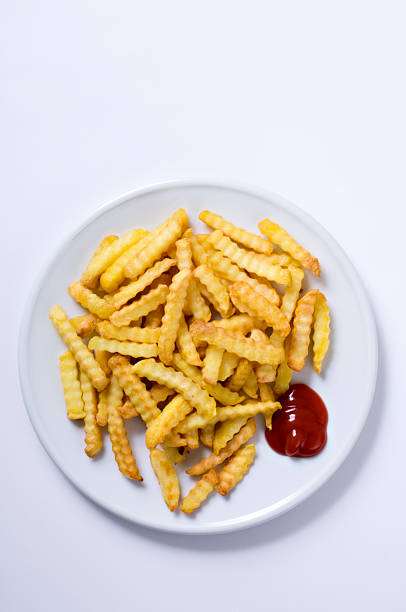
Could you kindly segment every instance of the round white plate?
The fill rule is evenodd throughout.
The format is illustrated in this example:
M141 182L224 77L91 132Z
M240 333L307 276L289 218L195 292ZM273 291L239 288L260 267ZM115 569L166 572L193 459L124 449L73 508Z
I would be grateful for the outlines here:
M179 533L214 533L230 531L257 524L285 512L309 496L323 484L343 462L357 439L366 419L373 397L377 368L377 341L374 320L359 277L345 254L332 237L311 217L279 196L225 185L186 181L165 183L137 190L101 208L62 245L40 277L28 302L23 319L19 342L19 370L24 399L32 423L46 450L60 468L83 493L108 510L141 525ZM249 474L226 498L215 494L190 517L179 511L172 513L165 506L144 445L144 427L135 421L128 424L128 432L144 482L140 484L127 479L118 472L107 435L102 453L92 461L84 454L83 427L77 423L67 420L58 369L58 357L64 350L63 344L48 318L48 311L53 303L60 303L71 316L80 313L80 308L68 295L67 286L78 278L100 240L107 234L120 234L134 227L154 228L180 207L186 209L193 227L200 231L204 227L198 220L198 212L207 208L215 211L242 227L257 233L257 222L268 216L285 228L321 261L322 279L306 274L305 287L318 287L325 293L331 308L331 344L321 375L316 375L308 363L293 379L309 384L322 396L329 410L328 443L322 453L312 459L293 459L274 453L265 441L263 421L258 418L255 439L257 455ZM194 485L193 480L183 470L195 460L189 459L178 466L183 496Z

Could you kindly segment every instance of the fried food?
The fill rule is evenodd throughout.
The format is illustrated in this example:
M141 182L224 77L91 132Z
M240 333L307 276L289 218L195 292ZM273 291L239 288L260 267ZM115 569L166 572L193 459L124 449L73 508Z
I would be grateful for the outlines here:
M238 227L227 221L218 214L206 210L199 213L199 219L204 222L212 228L216 230L221 230L225 236L227 236L236 242L259 253L262 253L268 255L272 253L273 249L272 243L252 233Z
M204 382L212 386L216 385L218 381L219 372L222 361L224 350L220 348L213 346L209 346L207 349L203 364L202 376Z
M211 313L210 309L203 296L201 295L198 283L196 278L192 277L189 283L187 297L185 305L192 315L194 319L200 319L208 322L211 318Z
M177 265L179 270L185 269L192 270L193 266L192 261L192 254L191 241L189 237L185 237L184 233L183 237L176 242L176 259Z
M272 382L275 378L276 371L275 366L264 364L255 367L255 375L258 383L265 382ZM250 337L256 341L261 341L269 344L270 340L266 334L261 330L257 329L253 329L251 332Z
M70 419L79 419L84 418L85 414L81 388L78 376L77 364L71 351L67 351L60 356L60 373L66 406L67 416Z
M160 305L165 303L170 289L165 285L161 284L157 288L153 289L146 294L142 296L139 300L135 301L119 310L114 312L110 317L110 321L115 325L119 327L123 326L127 326L133 321L146 315L157 308Z
M157 384L153 384L149 391L150 394L153 400L158 404L162 402L166 401L166 399L174 394L174 390L162 385Z
M200 441L207 447L211 449L213 446L213 442L215 430L215 424L209 424L200 430Z
M238 314L240 315L235 315L227 319L222 319L210 321L214 326L222 328L232 332L238 332L245 336L248 332L255 328L260 326L262 324L251 317L245 314Z
M192 406L180 395L176 395L164 408L156 418L150 422L146 432L146 444L147 448L152 449L163 442L168 435L192 410Z
M243 390L245 394L249 397L255 400L258 396L258 382L254 370L252 369L244 385L243 386Z
M101 451L103 444L100 427L97 424L97 404L96 391L86 373L81 369L80 376L80 382L84 407L85 416L84 417L85 447L85 451L88 456L92 458L98 454Z
M329 315L329 308L325 297L322 293L318 293L315 306L314 315L313 349L313 362L314 368L317 373L320 373L322 368L322 362L328 349L329 343L329 324L330 320Z
M196 267L193 273L194 275L205 289L207 297L221 316L226 318L231 314L232 306L228 292L226 288L222 283L215 275L209 266L205 264Z
M282 300L281 311L289 322L293 315L300 292L304 276L304 271L296 266L289 266L288 270L289 269L291 277L290 283L286 287L284 295Z
M317 290L311 290L302 297L298 302L295 312L289 350L287 363L290 368L296 371L300 371L303 367L308 353L308 349L310 341L310 335L316 301L319 291Z
M262 295L258 293L249 285L243 282L236 282L231 287L230 293L231 299L238 310L245 312L254 318L264 320L267 325L277 331L282 337L286 337L290 333L290 328L288 320L278 307L271 303Z
M118 327L107 321L101 321L95 325L100 337L114 340L154 344L158 342L160 332L160 328L143 327L145 328L124 326Z
M184 360L192 365L198 366L202 366L202 362L191 337L188 326L183 315L182 315L180 319L178 333L176 343L178 348L181 355Z
M108 387L99 393L98 397L96 421L99 426L102 427L107 426L108 416L107 397L109 392L110 384Z
M164 501L170 510L173 511L177 508L180 495L180 490L178 478L174 468L167 454L163 451L159 449L155 449L150 452L150 459L153 470L158 480Z
M240 448L236 453L235 453L227 464L219 474L216 486L217 492L224 496L228 494L242 479L248 471L254 460L256 452L254 443Z
M235 371L230 380L228 384L228 388L232 391L236 392L241 390L245 384L248 378L252 371L252 366L250 362L246 359L242 358L239 362Z
M191 513L198 508L213 490L218 480L215 470L211 470L199 480L184 499L179 509L185 513Z
M100 285L103 290L110 294L117 290L123 282L126 276L125 273L125 269L128 263L138 255L145 247L150 235L147 231L143 231L138 241L131 246L120 255L103 273L100 278Z
M151 328L153 329L160 328L164 311L164 307L161 303L157 308L150 312L145 316L145 327ZM160 334L160 329L159 332Z
M144 357L145 358L158 356L158 348L156 344L150 344L133 342L119 341L116 340L103 338L99 336L94 336L89 342L88 349L97 351L101 350L108 351L111 353L117 353L130 356L136 358Z
M84 338L88 336L94 332L97 324L100 320L95 314L89 313L90 314L81 315L71 318L70 321L79 337Z
M233 353L228 352L224 350L222 360L219 371L218 378L219 381L224 381L230 377L233 373L239 362L240 358Z
M160 278L163 273L164 273L177 263L174 259L166 258L157 262L135 281L129 283L129 284L122 287L113 295L112 304L116 310L118 310L156 280Z
M71 296L84 307L101 319L108 319L114 311L114 307L105 300L97 295L78 281L74 281L68 289Z
M127 419L139 416L138 412L133 405L129 399L126 399L126 400L123 404L118 407L118 410L121 416L125 419Z
M213 442L213 453L218 454L222 450L233 437L236 434L240 431L242 427L246 424L248 419L245 417L239 417L227 420L222 423L216 428L214 437Z
M179 271L174 277L170 286L168 295L164 310L164 315L162 319L161 330L160 336L158 342L158 352L160 360L167 365L172 362L173 354L177 337L188 287L191 276L191 271L186 268Z

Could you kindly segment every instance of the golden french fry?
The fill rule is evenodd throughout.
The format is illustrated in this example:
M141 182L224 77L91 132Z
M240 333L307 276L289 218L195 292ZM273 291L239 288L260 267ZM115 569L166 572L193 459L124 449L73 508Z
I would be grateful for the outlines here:
M261 322L257 321L251 317L245 314L241 314L239 315L235 315L227 319L222 319L210 321L214 326L219 327L234 332L238 332L245 336L248 332L255 328L261 327Z
M134 479L139 481L143 480L138 469L128 438L124 422L119 410L121 404L123 392L115 376L112 376L106 400L108 419L108 430L116 462L121 473L129 479Z
M200 292L198 283L196 278L192 277L189 283L187 297L186 302L187 308L191 313L195 319L200 319L208 322L211 318L211 311L204 298Z
M224 350L220 348L213 346L209 346L207 349L203 364L202 376L205 383L213 386L217 385L219 372L222 361Z
M95 263L97 263L104 256L103 252L106 251L108 247L118 239L118 236L114 235L107 236L101 241L87 267L88 268L92 269ZM94 277L89 277L86 286L93 289L97 287L98 279L98 275Z
M291 275L291 281L286 287L281 306L280 310L284 315L289 323L293 315L300 292L302 283L304 277L304 273L302 269L295 266L289 266L289 270Z
M178 448L171 447L165 444L162 445L162 446L172 463L176 465L177 464L185 460L189 451L188 450L187 448L182 449L182 454L178 449Z
M258 383L265 382L272 382L275 378L276 371L275 366L263 364L255 367L255 375ZM261 330L257 329L253 329L250 335L250 337L257 341L262 341L266 343L270 343L270 340L266 334ZM278 344L275 345L278 346Z
M233 437L236 434L240 431L242 427L246 424L248 419L245 417L239 417L225 421L219 425L216 429L213 441L213 453L218 454L222 450Z
M233 353L228 352L224 351L219 371L218 378L219 381L224 381L229 378L233 374L235 369L237 366L240 359L238 356Z
M228 494L242 479L249 469L254 460L256 452L254 443L240 448L236 453L235 453L227 464L219 474L216 488L217 492L224 496Z
M216 230L208 237L207 242L216 249L220 251L232 261L249 272L278 283L284 285L288 284L290 279L290 274L288 270L270 262L266 255L260 254L241 248L226 236L219 230Z
M202 418L207 421L213 417L216 411L216 404L214 399L210 397L206 390L205 390L179 372L170 367L167 367L153 359L146 359L139 362L132 367L132 371L140 376L145 377L149 380L153 380L168 387L173 388L187 400L197 411Z
M150 422L146 432L146 444L147 448L151 449L155 448L158 444L162 443L171 431L173 429L192 411L192 406L180 395L176 395L176 397L171 400L154 420Z
M113 306L97 295L78 281L74 281L68 289L71 296L84 307L101 319L108 319L114 311Z
M227 221L218 214L205 210L200 213L199 218L213 229L222 231L225 236L227 236L236 242L259 253L262 253L268 255L272 253L273 249L272 243L252 233L238 227Z
M150 452L150 459L153 470L158 480L164 501L170 510L173 511L177 508L180 495L180 490L178 478L174 468L167 454L163 451L159 449L155 449Z
M329 346L329 308L325 297L321 292L317 296L314 313L313 353L313 362L314 368L317 373L321 373L322 363Z
M95 358L103 370L107 377L110 377L111 373L111 370L108 364L108 359L112 356L110 352L106 350L98 350L97 352L96 350Z
M110 321L115 325L119 327L129 325L134 320L146 315L157 308L161 304L163 304L166 300L170 289L165 285L161 284L157 288L153 289L139 299L124 307L120 310L114 312L110 317Z
M313 274L320 276L321 271L318 260L302 247L289 235L287 231L282 228L277 224L272 222L268 219L265 219L258 224L258 226L261 232L267 236L269 240L291 255L294 259L298 261L306 268L312 271Z
M149 234L144 248L141 249L137 256L128 262L125 268L125 272L128 277L132 279L139 276L165 253L168 249L181 235L186 228L188 223L188 218L186 212L182 209L178 209L170 218Z
M274 391L276 396L280 396L288 390L291 381L292 375L292 370L289 366L285 358L284 358L278 368L276 374L274 385Z
M150 357L154 357L158 355L158 349L156 344L151 344L120 341L94 336L89 342L88 347L90 350L103 351L108 351L111 353L117 353L130 356L136 358L143 357L147 358Z
M96 315L89 313L84 315L80 315L76 317L71 318L70 321L79 337L83 338L89 335L95 331L96 326L100 319Z
M166 364L170 364L172 360L174 349L187 292L188 287L192 272L188 269L182 269L175 275L169 288L169 292L165 306L164 313L162 320L161 331L158 343L158 351L160 360Z
M112 304L117 311L119 309L124 305L149 286L155 281L159 279L159 284L163 284L161 275L177 263L174 259L166 258L157 262L135 281L129 283L129 284L122 287L113 295Z
M86 454L91 458L97 455L101 451L103 444L101 432L96 420L97 412L97 406L96 391L86 373L82 369L80 372L80 382L85 413L84 420L85 444L86 442L85 450Z
M131 402L134 408L147 426L160 414L160 411L143 383L138 376L134 373L133 368L128 359L120 355L115 355L109 359L109 364L114 375L122 388Z
M102 391L110 382L88 348L77 334L74 328L68 319L65 312L59 305L55 305L50 309L49 316L54 326L72 354L82 370L88 375L92 383L98 391Z
M99 426L102 427L106 426L108 421L108 413L107 398L110 388L110 384L108 387L99 393L97 406L97 410L96 421Z
M127 249L139 241L146 232L141 229L135 229L123 235L98 253L94 255L82 275L81 281L84 286L90 287L94 286L95 282L104 271Z
M60 357L60 373L66 406L67 416L70 419L79 419L84 418L85 414L80 383L78 377L77 363L72 354L71 351L67 351L62 355Z
M158 342L160 331L158 328L154 328L144 327L146 328L124 326L118 327L107 321L100 321L96 326L96 328L101 337L104 338L121 341L140 342L144 342L148 344L153 344Z
M217 473L213 470L211 470L201 478L184 499L179 509L185 513L191 513L198 508L201 504L208 496L213 489L217 482Z
M206 446L211 449L213 446L213 442L215 430L215 426L214 424L212 425L208 425L200 430L200 441Z
M142 230L137 241L123 252L102 274L100 278L100 285L103 290L109 293L111 293L117 290L123 282L125 278L125 269L130 260L136 257L140 251L144 249L150 235L148 231Z
M177 265L179 270L185 269L192 270L192 254L191 243L190 238L185 237L183 233L183 237L176 242L176 257Z
M200 369L187 363L179 354L174 354L173 365L179 370L188 378L204 389L214 398L219 402L225 405L234 405L241 401L242 398L236 393L218 383L213 386L208 384L204 381Z
M245 312L255 318L264 320L266 324L276 330L281 336L286 337L290 331L289 323L285 316L278 307L271 303L262 295L258 293L249 285L243 282L236 282L231 286L230 295L234 304L241 312Z
M127 399L123 404L118 407L119 414L125 419L127 419L139 416L138 412L129 399Z
M252 372L252 366L248 360L242 357L239 362L235 371L230 380L228 384L228 388L233 391L236 392L241 390L245 384L249 376Z
M145 318L145 327L155 329L159 328L159 334L160 332L160 328L164 311L164 307L163 302L155 309L147 314Z
M165 401L169 397L175 393L174 390L167 387L163 385L155 384L150 388L149 392L153 400L158 404Z
M187 447L192 450L197 449L199 446L199 435L198 430L194 430L185 434L186 441L187 443Z
M228 292L226 288L216 276L208 265L204 264L199 266L194 270L193 274L199 281L206 291L206 296L220 314L221 316L226 318L231 314L232 306Z
M258 396L258 383L254 370L252 369L243 387L243 392L251 398L255 400Z
M193 261L196 267L206 263L208 257L208 253L198 239L196 235L190 237L190 242L192 251L192 255Z
M202 474L222 463L239 449L248 439L254 435L256 429L255 420L254 418L250 418L247 422L245 426L242 427L218 454L213 453L196 464L186 471L187 473L194 476Z
M271 401L275 401L275 397L271 386L267 383L259 383L259 386L260 398L262 402Z
M314 310L319 290L311 290L298 301L294 316L292 333L290 339L290 344L288 358L287 362L289 367L294 370L299 371L303 368L308 352L311 328L313 320Z
M247 338L239 333L230 331L212 324L201 321L195 321L189 329L193 339L206 342L211 345L217 346L252 361L257 361L258 363L273 364L279 363L282 355L282 348L260 342L255 342L252 338Z
M180 353L183 359L192 365L201 366L202 362L194 344L187 325L183 314L180 319L178 333L176 343Z
M216 251L211 255L208 263L217 275L226 280L232 282L242 281L248 284L256 291L265 297L269 301L277 306L280 304L280 297L277 291L271 286L262 281L252 278L245 272L231 261L228 257L225 257L220 251Z

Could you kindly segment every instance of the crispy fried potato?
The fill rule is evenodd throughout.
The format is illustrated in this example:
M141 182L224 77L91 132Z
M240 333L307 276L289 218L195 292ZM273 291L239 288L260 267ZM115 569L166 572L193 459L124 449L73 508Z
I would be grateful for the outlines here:
M71 318L70 321L79 337L84 338L94 332L97 324L100 320L97 316L91 313L89 313L84 315L80 315L76 317Z
M206 241L216 249L220 251L232 261L249 272L278 283L284 285L288 284L290 279L290 274L288 270L278 265L270 263L266 255L260 254L241 248L226 236L219 230L215 230Z
M217 482L217 473L213 470L211 470L201 478L184 499L179 509L185 513L191 513L198 508L214 488Z
M111 373L111 370L108 364L108 360L112 355L109 351L105 350L97 350L95 354L95 358L103 370L107 377L110 377Z
M281 306L281 311L289 322L293 315L300 292L304 275L304 273L302 269L295 266L289 266L289 270L291 275L291 281L286 287Z
M196 235L190 237L190 242L192 250L192 255L193 261L196 267L207 263L208 253L198 239Z
M104 256L103 252L107 250L107 246L108 247L118 239L118 236L114 235L108 235L102 240L94 253L92 258L88 265L87 269L88 268L92 269L95 263L97 263ZM90 278L86 284L90 288L97 288L98 276L95 277Z
M303 266L311 271L311 272L319 277L321 272L318 260L302 247L289 235L287 231L282 228L277 224L267 219L265 219L258 224L258 226L261 232L267 236L269 240L291 255L296 260L300 262Z
M242 427L246 424L248 419L245 417L239 417L227 420L222 423L216 428L214 437L213 442L213 452L217 455L227 444L233 437L236 434L240 431Z
M157 384L153 384L149 391L150 394L153 400L158 404L165 401L170 396L174 395L174 390L162 385Z
M68 319L65 312L59 305L55 305L50 309L49 316L54 326L72 354L82 370L88 375L92 383L98 391L102 391L110 382L88 348L77 334L74 328Z
M248 439L254 435L256 429L255 418L251 418L247 421L246 425L241 428L218 454L213 453L196 464L186 471L187 473L194 476L202 474L222 463L239 449Z
M99 429L96 419L97 411L97 406L96 391L86 373L81 369L80 376L80 382L85 413L84 420L85 444L86 442L85 450L86 454L91 458L97 455L101 451L103 444L100 427Z
M159 334L160 332L160 327L162 322L162 318L164 313L164 307L163 302L155 309L147 314L145 318L145 327L154 329L159 328Z
M236 242L259 253L262 253L268 255L272 253L273 249L272 243L252 233L238 227L227 221L218 214L205 210L200 213L199 218L213 229L222 231L225 236L227 236Z
M284 358L278 368L276 374L274 385L274 391L277 397L278 397L287 391L289 387L292 377L292 370L289 366L285 358Z
M197 429L196 430L186 433L185 436L187 444L187 447L192 450L197 449L199 446L199 433Z
M315 305L319 291L317 290L311 290L298 301L294 316L292 333L290 339L290 344L287 363L290 368L296 371L300 371L303 367L307 356L310 339L310 335Z
M240 448L236 453L235 453L227 464L223 469L218 476L218 481L216 487L217 492L224 496L228 494L242 479L249 469L254 460L256 452L254 443Z
M96 328L101 337L114 340L136 342L151 344L157 343L159 338L160 332L160 328L154 328L144 327L146 328L124 326L118 327L107 321L101 321L97 324Z
M188 309L191 313L195 319L200 319L208 322L211 318L211 311L204 298L200 292L198 283L196 278L192 277L189 284L186 303Z
M179 326L187 293L188 287L192 272L188 269L182 269L174 276L170 286L162 320L161 331L158 343L158 351L160 360L167 365L171 363L175 346L176 339L178 334Z
M111 294L118 289L125 279L125 269L128 263L138 255L145 247L150 235L148 231L144 231L139 240L122 253L103 273L100 278L100 285L103 290Z
M192 411L192 406L180 395L176 395L164 408L162 411L149 425L146 432L146 444L147 448L151 449L155 448L158 444L162 443L171 431L173 429Z
M215 430L215 426L214 424L212 425L208 425L200 430L200 441L207 447L211 449L212 449Z
M223 317L227 318L231 314L232 306L228 292L226 288L216 276L208 265L204 264L196 268L193 273L194 275L204 287L206 291L206 296L220 314Z
M193 266L192 261L192 255L191 240L183 234L183 237L176 242L176 257L177 265L179 270L185 269L192 270Z
M161 304L163 304L166 300L170 289L165 285L161 284L157 288L153 289L139 299L124 307L120 310L114 312L110 317L110 321L115 325L119 327L128 325L134 320L146 315L157 308Z
M248 332L255 328L261 327L261 322L257 321L251 317L245 314L238 314L240 315L235 315L227 319L222 319L210 321L212 325L234 332L238 332L245 336Z
M265 382L272 382L275 378L276 371L275 366L263 364L255 367L255 375L258 383ZM267 335L261 330L257 329L253 329L251 332L250 337L257 341L261 341L265 343L271 342Z
M314 368L317 373L320 373L322 368L322 362L329 346L329 308L325 297L321 292L317 296L314 313L313 353L313 362Z
M150 459L153 470L158 480L164 501L170 510L173 511L177 508L180 495L180 490L178 478L174 468L167 454L163 451L159 449L155 449L150 452Z
M126 400L123 404L118 407L118 411L121 416L125 419L127 419L139 416L138 412L129 399L126 399Z
M174 259L166 258L157 262L135 281L129 283L129 284L122 287L113 295L112 304L117 311L119 309L124 305L149 286L155 281L159 280L159 284L167 284L162 282L162 277L161 275L175 265L176 261Z
M252 371L252 366L248 360L242 357L239 362L235 371L230 380L228 384L229 389L235 392L240 391L243 387Z
M258 383L254 370L252 369L243 387L243 390L246 395L253 399L257 399L258 395Z
M184 448L182 453L179 452L178 448L175 448L165 444L162 445L162 446L172 463L176 465L177 464L185 460L187 456L189 451L186 447Z
M271 385L267 383L259 383L259 386L260 398L262 402L271 401L275 401L275 398Z
M68 290L71 296L84 307L101 319L108 319L114 311L114 307L105 300L94 293L91 290L84 286L78 281L74 281L70 286Z
M108 351L111 353L117 353L130 356L136 358L145 357L145 358L158 356L158 349L156 344L137 343L133 342L119 341L112 339L108 339L97 336L94 336L89 342L88 347L90 350L103 351Z
M229 378L233 374L235 369L237 366L240 359L238 356L233 353L228 352L224 351L219 371L218 378L219 381L224 381Z
M271 303L262 295L258 293L249 285L243 282L236 282L231 286L230 295L234 304L241 312L245 312L254 318L264 320L266 324L276 330L281 336L286 337L290 331L289 323L285 316L278 307Z
M183 359L192 365L198 366L202 366L202 362L194 344L187 325L183 314L180 319L178 333L176 343L180 353Z
M79 419L84 418L85 414L81 388L78 376L77 364L71 352L72 351L67 351L60 356L60 374L64 395L67 413L67 417L70 419Z
M107 425L108 417L108 413L107 398L110 388L110 384L107 388L100 392L98 396L97 409L96 421L99 426L103 427Z
M186 377L182 373L175 371L172 367L167 367L153 359L144 359L131 368L133 372L138 375L175 389L180 394L196 409L198 413L204 420L209 421L214 415L216 411L216 404L214 399L210 397L208 393L198 385Z
M209 346L207 349L203 364L202 376L205 383L213 386L217 385L219 372L222 361L224 350L220 348L213 346Z

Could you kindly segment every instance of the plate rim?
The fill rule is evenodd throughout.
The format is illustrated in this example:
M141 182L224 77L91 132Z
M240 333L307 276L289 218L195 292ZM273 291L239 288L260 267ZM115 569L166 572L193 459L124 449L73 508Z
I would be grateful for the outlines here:
M155 182L129 191L98 207L77 226L75 230L68 233L40 267L34 279L21 315L18 342L17 358L20 386L26 411L35 432L48 455L62 472L81 493L104 509L134 524L164 532L191 535L220 534L259 525L289 511L311 496L329 480L347 458L355 444L365 424L371 408L375 392L378 368L378 338L374 313L359 273L344 250L333 236L315 219L307 212L280 195L267 189L232 180L225 180L194 178L182 178ZM207 525L189 524L169 524L135 518L128 512L85 488L73 472L59 458L52 442L42 428L40 419L36 419L34 406L35 402L29 380L27 362L24 349L34 304L49 270L71 241L84 229L105 212L118 206L129 199L153 192L178 187L206 187L238 191L244 194L260 198L273 203L294 215L303 223L316 231L321 237L327 241L335 256L345 268L345 272L358 290L358 301L371 343L370 357L371 361L370 375L365 393L364 407L352 432L338 455L315 477L289 496L261 510L232 519L214 522Z

